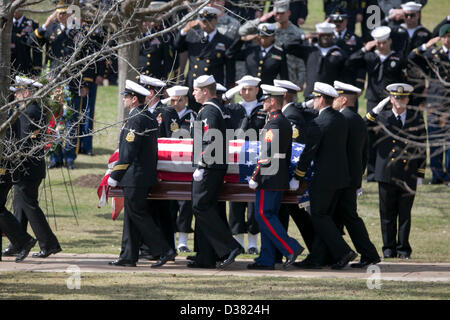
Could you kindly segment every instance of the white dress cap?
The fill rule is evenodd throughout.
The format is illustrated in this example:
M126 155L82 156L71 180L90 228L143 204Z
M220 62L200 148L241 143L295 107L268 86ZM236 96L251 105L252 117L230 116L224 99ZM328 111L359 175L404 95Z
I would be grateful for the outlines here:
M125 87L125 91L121 93L122 95L129 94L136 94L144 96L148 96L152 93L146 89L142 86L130 80L126 80Z
M392 96L407 96L412 92L414 88L410 85L405 83L395 83L387 86L386 89Z
M226 87L219 83L216 83L216 91L222 92L226 92L227 91Z
M263 91L264 94L274 96L281 96L288 91L284 88L282 88L270 85L264 84L262 84L261 87Z
M208 6L207 6L203 8L198 12L199 16L204 18L208 17L212 17L215 15L217 18L222 13L220 10L214 7Z
M144 75L140 75L140 83L147 86L158 87L165 87L166 85L166 83L156 78L151 77Z
M149 7L147 7L154 10L157 9L166 4L167 4L167 2L161 1L151 1Z
M203 75L194 80L193 87L195 88L199 88L207 86L216 82L213 76L211 75Z
M262 79L248 75L244 75L240 80L236 81L237 84L244 86L251 86L255 87L258 86Z
M336 25L331 23L325 22L324 22L322 23L316 24L316 32L321 33L330 34L328 33L333 33L336 26Z
M375 40L380 41L384 41L390 38L391 28L386 26L381 26L376 28L371 32L371 35Z
M292 82L287 80L282 80L274 79L273 82L276 87L279 87L284 88L290 90L297 91L301 91L301 88L296 85Z
M401 5L401 8L405 11L416 11L416 12L421 10L422 6L422 5L413 1L411 1L406 3L405 3Z
M275 27L274 24L270 23L260 23L257 28L260 36L270 36L274 35L275 31Z
M24 87L33 86L39 88L43 87L43 84L32 79L26 78L27 77L16 76L15 79L15 85L16 89L20 88L21 87L26 88Z
M169 96L169 97L178 96L184 96L188 94L189 88L185 86L181 86L177 85L166 90L166 91Z
M339 96L338 92L330 85L325 83L319 82L315 82L314 85L313 95L318 96L326 95L327 96L335 98Z
M334 81L334 83L333 85L336 90L339 94L342 93L358 94L361 93L361 89L355 86L345 83L338 81Z

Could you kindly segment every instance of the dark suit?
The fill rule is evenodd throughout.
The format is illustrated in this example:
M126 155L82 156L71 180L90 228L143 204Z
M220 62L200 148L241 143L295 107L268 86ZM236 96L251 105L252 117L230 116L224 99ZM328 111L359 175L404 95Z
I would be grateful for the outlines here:
M11 33L12 37L11 42L11 59L13 71L14 74L24 74L28 76L35 76L40 74L42 69L42 50L37 46L32 44L29 39L35 29L38 28L38 23L24 16L22 19L13 24L13 27Z
M394 255L399 254L410 255L412 250L409 241L409 237L411 222L411 209L413 204L418 178L424 178L426 159L426 151L424 147L416 146L413 142L426 143L426 133L422 113L407 108L405 124L401 128L392 110L384 110L378 115L371 111L366 116L367 127L378 127L376 150L375 180L379 182L380 211L381 227L383 239L383 252L390 250ZM399 222L397 241L397 218ZM392 137L391 134L400 137Z
M338 260L350 252L350 248L342 237L332 218L341 190L350 186L350 181L346 148L347 148L348 125L343 115L339 112L329 107L321 111L319 116L312 121L307 133L306 144L299 160L295 174L298 179L302 179L314 159L314 174L310 187L310 198L311 216L315 232L315 236L311 255L317 263L323 263L328 249L334 259Z
M33 102L26 109L19 118L20 125L19 146L20 150L27 156L17 170L18 179L14 186L14 213L25 231L29 220L30 224L42 250L49 250L59 248L59 243L56 237L53 233L48 223L44 214L39 206L38 195L40 185L45 176L46 172L44 154L44 133L47 122L46 116L41 108L38 104Z
M342 190L336 206L335 220L342 222L349 234L356 249L361 255L361 260L376 261L379 257L375 247L370 240L369 236L363 221L358 215L357 210L357 189L361 187L362 177L367 161L367 128L363 120L352 107L346 107L341 112L347 121L349 130L348 131L347 151L348 163L351 181L349 187Z
M118 181L118 186L123 187L124 197L124 221L122 242L121 259L137 262L138 258L139 248L141 241L152 249L153 256L164 255L170 248L161 231L155 223L152 214L153 209L147 201L148 190L157 183L157 147L158 126L154 116L148 111L146 107L141 105L134 108L131 112L120 135L119 152L119 159L113 169L110 177Z
M218 99L214 98L204 104L198 114L197 123L201 123L201 130L194 130L194 141L202 141L201 154L197 154L194 146L194 160L193 165L200 169L204 169L203 178L201 181L192 180L192 208L196 219L195 232L196 242L198 246L196 261L199 265L208 266L214 266L217 260L223 258L227 258L231 251L240 247L240 244L234 239L226 222L220 215L220 211L217 200L219 195L220 188L223 182L227 167L226 161L226 123L224 117L224 107ZM210 129L215 129L221 132L222 136L222 158L216 158L212 159L206 156L208 155L214 156L215 145L212 137L204 137Z

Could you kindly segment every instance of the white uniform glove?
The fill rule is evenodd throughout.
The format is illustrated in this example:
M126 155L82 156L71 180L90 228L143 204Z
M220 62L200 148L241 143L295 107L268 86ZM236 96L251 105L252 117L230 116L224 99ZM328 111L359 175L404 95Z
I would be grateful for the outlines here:
M388 103L390 101L390 97L387 97L381 101L377 106L372 109L373 113L378 114L379 114Z
M117 181L114 179L110 177L108 177L108 182L107 180L108 185L112 187L116 187L118 185L118 181Z
M222 97L225 97L224 101L225 100L229 100L233 98L235 94L236 94L241 90L242 86L243 85L238 85L234 87L225 92Z
M417 181L417 186L422 185L423 181L423 179L422 178L418 178Z
M299 187L299 180L298 180L294 178L292 178L289 183L290 190L293 191L297 190Z
M310 100L303 102L302 105L307 108L313 108L314 104L314 99L310 99Z
M203 178L204 169L196 169L193 174L193 179L198 182L202 180Z
M249 181L249 188L253 189L253 190L257 188L258 187L258 183L255 181L251 179Z
M356 196L358 197L362 195L363 193L363 192L362 188L360 188L356 190Z

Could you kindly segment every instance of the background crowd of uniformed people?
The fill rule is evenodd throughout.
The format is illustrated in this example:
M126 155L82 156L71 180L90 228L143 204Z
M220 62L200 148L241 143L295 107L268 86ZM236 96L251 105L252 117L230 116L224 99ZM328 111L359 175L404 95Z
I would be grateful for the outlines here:
M110 178L110 185L124 187L125 214L121 256L112 265L135 266L139 258L156 259L155 268L174 259L177 253L195 251L188 266L194 268L226 267L241 253L260 255L248 269L271 269L285 257L284 266L294 265L301 268L319 268L328 264L339 270L358 256L342 238L344 225L361 259L353 267L363 267L381 260L356 209L356 198L365 171L367 182L379 182L380 220L383 242L382 257L410 259L412 250L409 240L414 193L425 174L427 137L430 143L431 184L450 183L450 148L443 146L448 139L449 101L450 16L444 17L431 32L421 25L421 11L428 1L324 1L324 22L317 21L315 32L307 34L301 28L308 16L308 1L274 0L268 13L263 13L260 6L242 6L244 1L229 2L214 0L178 30L141 43L139 57L139 80L127 80L123 104L138 115L122 128L119 149L120 159ZM255 202L244 203L230 202L227 218L225 203L216 201L227 165L205 162L202 158L211 141L203 141L201 160L194 165L192 201L145 200L144 195L155 183L156 161L148 151L154 150L157 137L174 137L183 129L189 133L195 119L202 122L203 134L209 129L266 129L261 139L269 151L272 139L281 139L283 151L279 151L280 170L268 178L259 172L270 163L271 159L260 159L253 175L249 180L249 187L257 190ZM60 4L41 27L18 10L14 16L11 49L11 64L16 81L12 88L16 99L27 98L38 86L42 67L48 66L50 75L60 70L62 61L70 57L89 25L83 21L80 29L67 28L67 7ZM2 164L0 227L12 242L2 255L16 255L21 262L37 241L25 231L29 221L42 251L34 256L43 258L62 250L38 205L38 188L45 175L45 158L36 154L17 176L7 173L11 163ZM72 113L63 115L64 125L74 138L49 151L48 169L63 166L74 170L77 153L93 155L92 140L97 86L117 80L117 60L108 56L82 71L81 81L70 82ZM9 138L37 144L45 133L31 125L42 122L43 112L38 103L32 103L9 132ZM281 203L283 191L304 186L311 159L314 163L314 174L310 186L310 208ZM98 51L107 41L107 28L97 30L80 53L80 57ZM303 262L294 262L303 249L286 231L291 216L297 225L310 254ZM306 144L293 177L289 179L287 169L292 141ZM371 4L381 8L380 26L369 27L366 9ZM174 20L164 24L142 23L142 36L158 32ZM358 114L358 98L365 89L367 115L363 120ZM7 194L14 184L14 219L5 206ZM188 247L188 235L195 231L194 248ZM359 22L362 34L355 35L355 27ZM148 130L152 133L141 137L137 132ZM165 2L152 1L150 5L157 7ZM424 109L427 114L427 127L423 118ZM297 102L302 92L305 102Z

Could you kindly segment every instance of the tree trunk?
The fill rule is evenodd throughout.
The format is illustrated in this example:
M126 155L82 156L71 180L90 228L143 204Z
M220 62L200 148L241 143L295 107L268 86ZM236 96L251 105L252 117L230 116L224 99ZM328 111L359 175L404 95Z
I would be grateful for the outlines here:
M139 60L139 54L140 44L136 43L129 46L124 47L118 50L118 85L119 89L118 106L118 121L123 121L126 117L128 113L123 107L123 96L119 93L124 91L125 87L125 80L131 80L136 82L140 82L136 78L139 74L137 71ZM130 40L122 38L120 42L122 43Z

